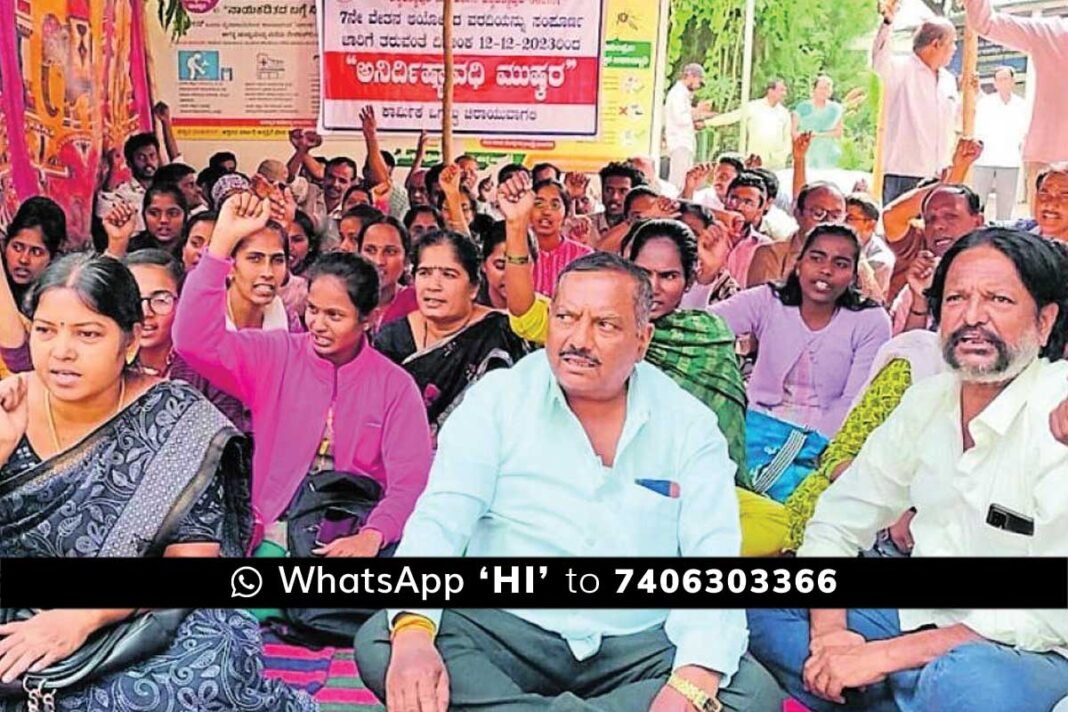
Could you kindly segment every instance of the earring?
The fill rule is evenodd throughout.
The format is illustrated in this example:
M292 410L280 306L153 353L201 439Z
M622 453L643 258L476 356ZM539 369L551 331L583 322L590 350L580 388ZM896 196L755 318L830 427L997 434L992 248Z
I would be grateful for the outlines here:
M136 361L138 356L138 352L137 351L127 354L126 361L128 366L132 366Z

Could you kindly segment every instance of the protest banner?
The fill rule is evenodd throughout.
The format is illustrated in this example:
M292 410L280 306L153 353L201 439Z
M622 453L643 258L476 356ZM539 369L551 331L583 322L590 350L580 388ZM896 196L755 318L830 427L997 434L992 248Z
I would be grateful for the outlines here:
M602 3L585 0L563 0L552 6L530 0L502 3L491 0L478 0L457 4L453 18L455 101L453 116L456 134L524 136L593 136L597 135L601 61ZM440 125L445 74L442 53L442 3L383 0L321 0L320 29L323 95L321 124L324 131L358 130L358 111L365 105L375 106L382 131L415 132Z

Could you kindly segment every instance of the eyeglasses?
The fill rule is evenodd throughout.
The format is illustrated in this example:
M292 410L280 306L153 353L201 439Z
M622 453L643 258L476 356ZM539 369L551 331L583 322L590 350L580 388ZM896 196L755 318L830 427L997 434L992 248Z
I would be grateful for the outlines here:
M818 222L840 223L844 218L846 213L839 211L830 211L826 209L817 207L815 208L806 208L805 212Z
M164 316L170 314L173 310L178 298L176 294L164 290L160 290L140 299L143 309L150 310L155 314L159 316Z

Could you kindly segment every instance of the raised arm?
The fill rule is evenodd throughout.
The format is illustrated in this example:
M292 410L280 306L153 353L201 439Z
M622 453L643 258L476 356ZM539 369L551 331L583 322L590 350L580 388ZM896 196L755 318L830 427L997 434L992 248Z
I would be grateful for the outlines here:
M872 67L884 82L888 81L892 75L893 63L892 28L900 0L880 0L880 12L883 18L875 37L872 50Z
M509 178L498 190L500 209L506 220L506 259L504 276L506 288L507 306L510 314L516 317L522 317L527 314L535 303L535 292L528 236L530 216L533 209L534 199L530 177L524 173L518 173Z
M181 155L174 133L169 107L165 102L158 102L153 108L153 114L160 123L161 131L164 140L164 144L167 154L168 162L174 162L178 160Z
M136 208L126 203L119 203L101 219L107 236L107 247L104 254L117 260L124 260L127 254L130 240L134 233L136 225Z
M464 219L463 202L465 198L461 191L462 172L458 165L453 164L446 167L442 172L439 179L439 183L445 195L449 215L448 220L448 229L470 237L470 227Z
M258 392L269 392L273 384L272 373L285 358L284 345L277 334L258 330L228 331L226 327L226 281L231 269L230 255L239 241L263 229L271 216L268 202L261 200L251 193L244 192L230 196L223 205L208 249L195 270L190 271L180 299L173 327L174 348L192 368L213 383L254 409Z
M980 35L994 42L1022 52L1032 52L1041 46L1051 49L1063 45L1068 39L1068 32L1059 18L1029 18L994 10L990 0L963 0L966 12L967 24Z
M812 132L804 132L797 135L792 142L793 167L792 176L793 201L795 205L801 192L807 183L807 155L813 136Z
M422 169L426 154L427 145L429 138L427 130L423 130L420 134L417 143L415 156L407 177L405 183L406 188L410 186L411 177L416 173Z
M289 135L290 142L294 147L294 153L287 163L290 179L295 179L302 171L316 180L323 180L325 173L325 168L309 152L322 144L322 139L316 132L306 132L299 129L293 129Z
M370 175L365 175L363 179L373 185L388 183L390 179L388 167L381 153L381 148L377 133L377 122L373 107L367 106L360 112L361 128L365 139L367 154L367 164Z
M898 242L906 236L909 230L910 222L921 214L923 202L940 184L933 184L928 186L911 190L900 196L885 207L883 215L884 232L887 242ZM971 167L981 154L984 145L979 141L967 138L960 138L957 143L951 165L943 182L949 184L959 184L963 183Z

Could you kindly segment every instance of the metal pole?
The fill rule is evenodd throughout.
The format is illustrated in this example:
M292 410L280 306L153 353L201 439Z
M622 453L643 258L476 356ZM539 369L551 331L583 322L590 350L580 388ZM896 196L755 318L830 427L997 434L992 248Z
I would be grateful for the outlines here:
M743 61L741 96L741 105L743 109L748 105L751 97L753 55L754 49L755 15L755 8L756 0L747 0L745 14ZM748 147L747 124L744 114L740 123L740 145L743 149L743 155L749 155Z
M443 48L444 70L445 74L443 91L442 134L442 156L444 164L449 164L453 161L452 138L453 127L454 63L453 36L453 0L443 0Z

